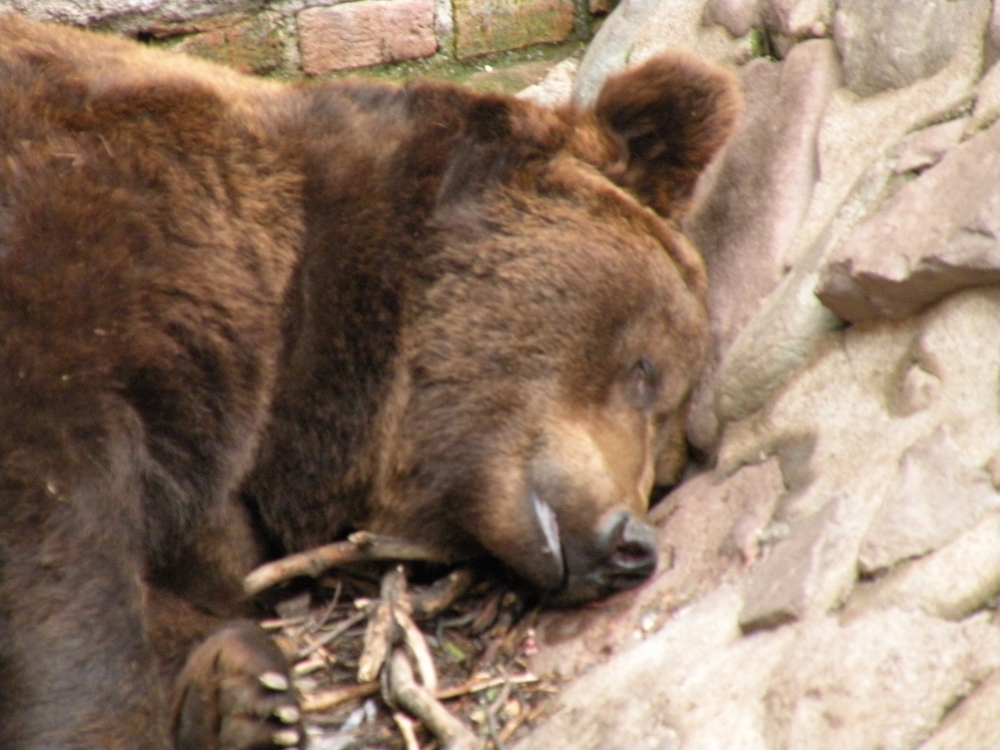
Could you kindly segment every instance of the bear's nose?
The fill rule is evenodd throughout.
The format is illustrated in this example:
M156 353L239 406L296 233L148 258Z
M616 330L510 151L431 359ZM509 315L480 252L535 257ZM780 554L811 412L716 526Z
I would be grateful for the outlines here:
M622 510L612 515L608 520L599 538L599 546L604 553L604 561L601 566L600 575L603 584L612 590L620 590L636 586L646 579L653 571L657 562L656 533L652 527L626 511Z

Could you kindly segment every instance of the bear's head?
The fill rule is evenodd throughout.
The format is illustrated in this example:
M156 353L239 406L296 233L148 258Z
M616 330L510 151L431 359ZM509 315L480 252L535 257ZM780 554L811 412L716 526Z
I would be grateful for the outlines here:
M568 107L553 112L507 97L471 95L465 107L463 143L454 150L434 198L431 232L420 253L421 293L407 305L391 396L383 411L372 528L465 550L486 549L560 604L579 603L639 584L656 564L655 531L643 521L653 486L674 484L685 460L684 419L690 391L706 345L705 272L700 257L680 233L677 222L688 209L697 177L734 129L741 103L732 76L688 55L672 53L609 79L591 111Z

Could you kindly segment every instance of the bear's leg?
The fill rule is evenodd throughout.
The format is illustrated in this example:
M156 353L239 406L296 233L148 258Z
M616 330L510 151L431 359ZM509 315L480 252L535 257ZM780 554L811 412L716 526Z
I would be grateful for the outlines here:
M305 743L298 704L285 658L272 639L258 626L250 621L238 620L229 623L218 630L192 652L176 682L172 721L176 750L267 750L273 748L303 748Z
M161 689L155 654L145 628L145 589L140 577L142 564L129 537L136 520L124 506L109 515L95 511L97 496L106 499L114 494L109 482L69 489L57 478L28 483L11 476L15 472L0 471L0 746L6 750L162 750L169 748L166 697Z

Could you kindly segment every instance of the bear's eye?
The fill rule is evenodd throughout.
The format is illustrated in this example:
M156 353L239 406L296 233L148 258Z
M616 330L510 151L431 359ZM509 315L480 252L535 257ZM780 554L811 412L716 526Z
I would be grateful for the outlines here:
M630 368L627 380L628 396L629 401L638 408L645 409L651 408L655 403L660 380L660 374L657 368L651 361L644 357L640 359Z

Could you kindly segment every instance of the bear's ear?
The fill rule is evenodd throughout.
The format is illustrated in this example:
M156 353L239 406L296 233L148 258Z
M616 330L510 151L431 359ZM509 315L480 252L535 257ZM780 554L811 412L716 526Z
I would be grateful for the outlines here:
M650 60L635 68L609 77L600 92L595 107L596 118L622 143L626 152L624 159L606 169L608 177L667 218L678 218L687 212L698 176L734 130L741 110L742 101L735 78L726 71L687 53L674 52Z

